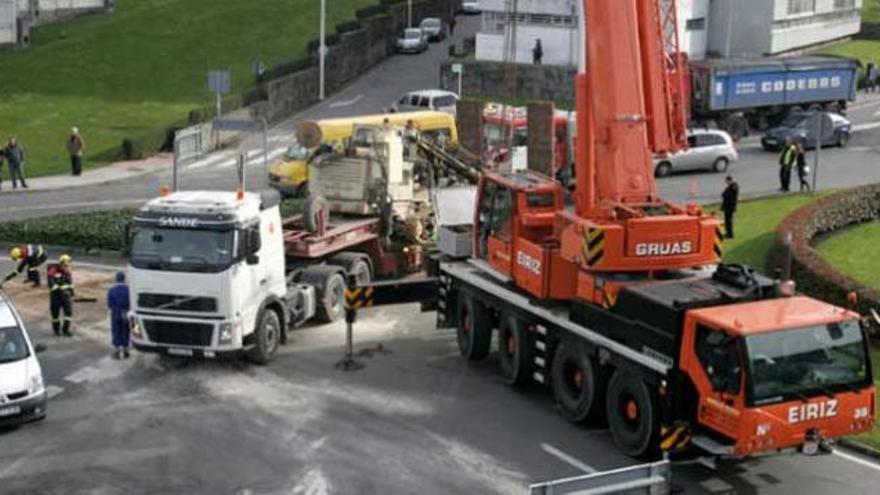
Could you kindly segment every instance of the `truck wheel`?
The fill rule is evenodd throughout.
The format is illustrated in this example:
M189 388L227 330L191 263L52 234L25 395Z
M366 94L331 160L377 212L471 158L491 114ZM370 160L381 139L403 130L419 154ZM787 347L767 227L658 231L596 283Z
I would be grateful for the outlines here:
M259 315L257 326L255 330L255 344L253 348L248 351L248 357L250 361L256 364L263 365L268 364L273 358L278 348L281 335L281 327L280 320L276 312L270 309L266 309Z
M318 320L327 323L333 322L341 318L344 313L345 281L342 275L338 272L328 273L319 296L319 303L316 309L316 316Z
M305 202L303 208L303 219L304 225L308 232L315 234L318 233L322 225L326 228L329 222L329 205L326 199L321 196L310 196Z
M372 270L369 263L363 254L354 252L343 252L333 256L328 261L329 264L342 267L347 274L354 274L357 280L358 286L364 286L369 284L372 279Z
M724 157L720 157L715 160L712 167L714 171L718 173L724 173L728 169L729 163L728 159Z
M551 372L554 395L556 402L563 417L572 422L581 422L590 417L601 419L602 413L602 394L604 387L604 380L600 379L596 367L591 359L582 352L578 344L564 341L559 343L554 354Z
M728 117L725 121L724 128L730 135L733 141L738 142L746 136L748 135L748 124L745 118L740 115L734 115Z
M629 456L639 458L651 457L656 452L658 445L658 420L651 394L644 382L621 370L616 370L609 383L606 400L606 412L613 439L620 451Z
M460 352L463 357L469 360L482 360L489 354L491 341L491 323L488 311L481 302L477 301L469 294L461 292L459 297L458 308L458 314L457 339Z
M531 378L532 354L529 344L526 329L526 324L514 316L503 316L499 327L498 342L501 367L505 380L510 385L523 385Z
M656 167L655 172L655 177L665 177L669 175L672 170L672 165L668 162L664 161L659 163Z

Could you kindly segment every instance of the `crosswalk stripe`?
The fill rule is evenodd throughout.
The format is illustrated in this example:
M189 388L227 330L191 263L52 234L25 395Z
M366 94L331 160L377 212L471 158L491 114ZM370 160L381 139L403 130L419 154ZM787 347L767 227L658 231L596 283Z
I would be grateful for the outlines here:
M65 389L62 387L50 384L46 388L47 396L50 400L62 393Z

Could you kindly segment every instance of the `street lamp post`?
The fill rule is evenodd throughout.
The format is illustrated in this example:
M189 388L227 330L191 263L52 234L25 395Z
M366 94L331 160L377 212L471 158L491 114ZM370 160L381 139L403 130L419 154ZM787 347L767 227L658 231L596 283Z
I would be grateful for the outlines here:
M408 28L412 28L412 0L408 0L407 3L407 23Z
M727 0L727 20L725 44L725 50L724 54L725 58L730 58L731 54L732 37L733 21L733 0Z
M320 4L319 51L319 100L323 101L325 98L325 67L326 45L325 35L326 13L326 0L320 0Z

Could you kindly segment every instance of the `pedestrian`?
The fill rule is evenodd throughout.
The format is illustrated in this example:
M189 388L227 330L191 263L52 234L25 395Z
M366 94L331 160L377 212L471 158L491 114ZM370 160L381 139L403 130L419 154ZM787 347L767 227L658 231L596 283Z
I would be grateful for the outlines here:
M806 161L806 155L803 146L799 141L795 144L797 148L796 165L800 186L800 192L811 192L811 186L807 179L810 171Z
M67 149L70 156L71 170L72 176L80 176L82 171L82 161L85 143L84 140L77 127L73 127L67 142Z
M113 359L129 358L130 332L129 322L127 314L130 308L130 300L129 289L125 282L125 273L120 271L116 273L115 279L116 283L108 290L107 297L107 303L110 314L112 344L114 348Z
M730 174L725 178L726 186L722 194L722 210L724 214L725 228L725 237L728 239L734 239L734 215L737 209L739 188L738 184Z
M0 190L2 190L2 166L5 159L5 150L4 148L0 148Z
M455 29L457 21L454 15L450 15L447 22L450 37L454 36Z
M12 261L19 263L16 269L9 273L4 279L2 283L7 282L27 269L27 280L35 288L40 286L40 280L39 267L47 261L47 256L43 246L39 245L27 244L28 245L15 246L10 249L9 254Z
M880 84L880 69L877 65L873 65L868 72L868 79L870 82L871 93L876 90L880 90L880 87L877 85Z
M796 164L797 158L797 146L794 141L795 140L789 138L786 141L779 158L780 171L779 175L780 181L780 192L789 192L790 188L792 170Z
M71 266L71 257L65 253L58 257L58 263L50 264L47 269L47 276L49 288L50 310L53 331L56 336L73 336L70 330L73 311L74 287Z
M27 189L28 187L25 181L23 171L25 163L25 153L23 147L19 144L14 136L9 139L7 146L4 149L3 153L9 165L10 176L12 183L13 190L17 189L18 182L21 183L22 188Z
M532 51L533 55L533 65L542 65L543 51L542 43L541 39L537 39L534 47Z
M874 83L871 77L871 75L874 69L875 65L873 61L869 61L865 68L865 89L866 93L874 91L873 90Z

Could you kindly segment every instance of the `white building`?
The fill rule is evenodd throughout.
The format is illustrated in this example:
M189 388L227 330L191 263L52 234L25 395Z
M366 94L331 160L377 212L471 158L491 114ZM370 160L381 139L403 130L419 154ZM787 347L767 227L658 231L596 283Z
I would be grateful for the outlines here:
M772 55L800 50L851 36L859 32L861 25L861 8L864 0L677 0L680 44L692 59L699 60L711 56L749 56ZM535 40L541 39L544 49L543 64L576 65L578 56L576 3L583 0L518 0L516 62L531 63ZM476 41L476 56L478 60L504 61L509 5L511 0L480 0L483 12L482 25Z
M520 63L531 63L535 41L540 39L543 47L543 64L576 66L578 58L577 27L576 5L579 0L518 0L516 20L516 61ZM504 61L509 24L509 0L480 0L480 6L482 10L482 27L476 38L476 56L477 60Z

